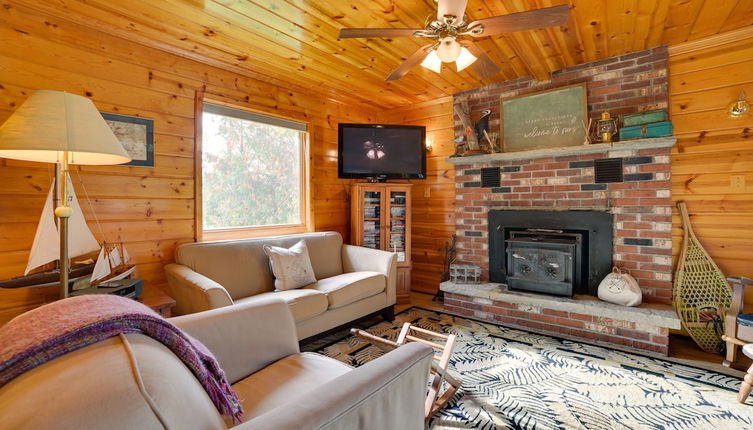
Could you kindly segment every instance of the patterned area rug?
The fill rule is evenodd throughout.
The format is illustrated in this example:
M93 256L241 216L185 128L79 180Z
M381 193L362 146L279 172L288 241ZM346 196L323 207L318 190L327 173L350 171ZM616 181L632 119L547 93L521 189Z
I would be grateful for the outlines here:
M397 315L394 323L382 322L368 328L369 333L382 337L395 339L403 323L407 321L430 330L455 334L457 339L451 367L462 377L463 386L449 403L428 423L431 429L592 429L619 430L654 429L753 429L753 406L737 404L736 395L741 379L667 361L526 332L417 308L411 308ZM347 334L339 334L304 349L316 351L355 366L368 362L383 354L379 348Z

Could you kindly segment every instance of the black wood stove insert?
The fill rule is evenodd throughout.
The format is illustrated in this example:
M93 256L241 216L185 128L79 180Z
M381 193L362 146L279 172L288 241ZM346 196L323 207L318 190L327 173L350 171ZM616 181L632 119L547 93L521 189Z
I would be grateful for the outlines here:
M613 217L610 213L590 211L489 211L489 225L490 279L494 282L506 283L510 289L566 296L577 294L597 294L598 284L611 269L612 257Z
M534 229L527 229L523 231L511 231L510 238L505 241L507 258L507 284L512 289L542 292L556 295L573 296L573 286L582 284L582 233L567 233L562 230Z

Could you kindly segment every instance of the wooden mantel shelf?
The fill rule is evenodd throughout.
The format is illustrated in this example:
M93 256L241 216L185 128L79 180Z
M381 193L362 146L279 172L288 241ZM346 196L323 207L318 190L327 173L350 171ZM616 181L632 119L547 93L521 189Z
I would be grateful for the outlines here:
M449 163L459 165L500 161L530 159L553 156L563 156L581 154L628 150L672 147L676 142L676 136L667 136L665 137L642 139L638 139L621 142L605 143L575 146L556 148L547 148L516 152L484 154L461 157L450 157L445 160Z

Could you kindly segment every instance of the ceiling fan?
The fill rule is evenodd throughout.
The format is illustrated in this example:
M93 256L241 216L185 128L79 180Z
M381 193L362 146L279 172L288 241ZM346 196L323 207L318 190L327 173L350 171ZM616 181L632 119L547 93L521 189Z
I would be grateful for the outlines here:
M563 5L487 18L469 22L465 10L468 0L438 0L437 18L429 17L425 28L351 28L341 29L339 38L400 37L418 37L432 39L432 43L422 46L394 70L385 80L390 81L403 77L410 69L419 64L438 73L441 71L441 64L455 62L458 72L470 66L483 80L498 73L500 69L483 50L466 38L479 38L504 33L545 28L567 24L569 5Z

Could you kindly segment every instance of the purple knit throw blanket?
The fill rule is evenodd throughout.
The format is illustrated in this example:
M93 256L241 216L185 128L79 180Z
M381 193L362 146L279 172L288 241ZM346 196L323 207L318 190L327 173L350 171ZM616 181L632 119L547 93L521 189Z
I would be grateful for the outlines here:
M0 387L21 374L57 357L120 334L140 333L159 341L173 352L190 369L206 391L220 413L239 423L243 413L241 405L215 358L203 344L194 339L141 303L127 298L111 295L84 295L54 302L27 312L13 319L0 329Z

